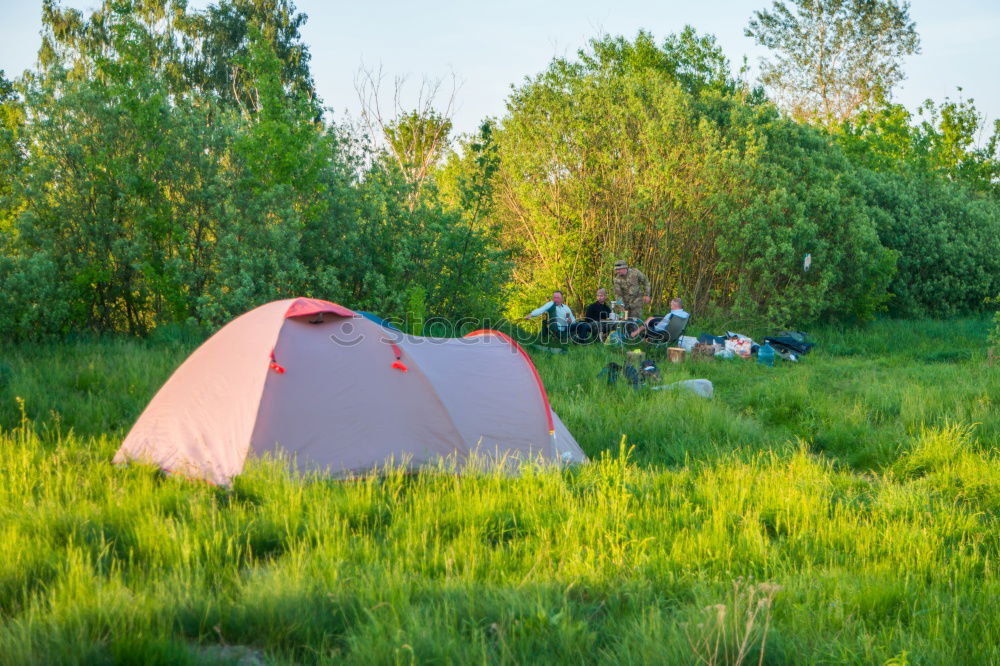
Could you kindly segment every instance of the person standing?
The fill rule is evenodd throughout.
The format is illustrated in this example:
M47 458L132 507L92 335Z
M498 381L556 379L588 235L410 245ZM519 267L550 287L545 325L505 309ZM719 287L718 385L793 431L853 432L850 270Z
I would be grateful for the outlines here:
M651 303L651 286L647 277L639 269L631 267L623 260L617 260L614 265L614 272L613 285L616 299L624 304L630 318L642 320L645 305Z

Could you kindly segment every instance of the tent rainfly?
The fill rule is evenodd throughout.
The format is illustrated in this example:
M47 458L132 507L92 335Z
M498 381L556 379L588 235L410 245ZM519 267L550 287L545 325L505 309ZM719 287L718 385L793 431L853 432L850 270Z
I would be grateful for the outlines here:
M500 332L485 330L454 339L423 338L392 331L335 303L314 299L300 298L272 302L246 313L227 324L190 355L152 399L126 437L114 462L136 460L154 464L169 472L225 484L242 471L248 456L284 451L302 471L320 471L336 476L359 475L389 461L415 468L451 455L460 466L474 452L494 463L503 457L568 462L587 460L575 440L549 406L545 389L530 359L518 344Z

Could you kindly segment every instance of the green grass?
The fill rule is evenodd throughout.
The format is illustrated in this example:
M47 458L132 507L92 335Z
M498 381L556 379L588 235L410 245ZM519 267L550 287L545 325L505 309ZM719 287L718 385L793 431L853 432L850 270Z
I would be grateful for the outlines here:
M864 329L818 331L819 348L800 363L766 368L740 361L661 364L665 382L704 376L715 383L716 399L607 386L596 374L617 352L607 348L572 349L567 355L533 354L554 406L594 462L571 470L528 468L517 478L487 472L454 476L441 469L409 476L396 471L348 483L289 476L280 461L257 461L229 490L164 476L149 467L110 465L120 439L154 391L196 343L190 340L114 341L8 349L0 371L0 664L49 663L738 663L789 663L1000 663L1000 617L993 608L1000 595L1000 457L1000 368L985 366L986 321L950 323L879 322Z

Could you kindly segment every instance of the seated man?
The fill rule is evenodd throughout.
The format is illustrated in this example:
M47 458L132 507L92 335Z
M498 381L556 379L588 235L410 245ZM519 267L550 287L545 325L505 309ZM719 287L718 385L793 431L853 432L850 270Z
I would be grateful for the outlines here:
M594 338L603 336L610 328L606 322L611 318L611 309L607 301L607 293L605 288L599 288L596 293L596 301L587 306L584 317L579 327L578 341L587 342Z
M579 326L570 308L563 303L563 296L561 291L554 291L551 300L547 302L524 317L525 322L544 314L548 314L547 330L561 340L567 340L571 334L575 333Z
M691 315L682 309L682 300L678 298L671 299L671 312L662 317L651 317L647 319L645 323L630 334L630 338L634 338L645 331L647 339L654 341L666 341L666 334L670 320L675 317L681 317L687 320Z

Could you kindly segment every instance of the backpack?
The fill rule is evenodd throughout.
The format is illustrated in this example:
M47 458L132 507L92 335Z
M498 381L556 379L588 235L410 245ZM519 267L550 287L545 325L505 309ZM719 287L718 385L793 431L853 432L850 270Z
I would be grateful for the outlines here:
M640 384L654 375L647 373L645 369L646 364L651 365L657 380L659 379L659 373L655 365L650 361L645 361L642 368L638 370L628 362L624 367L616 363L610 362L598 373L598 377L606 377L606 381L608 386L614 385L617 381L620 374L624 374L626 380L632 388L638 389Z

